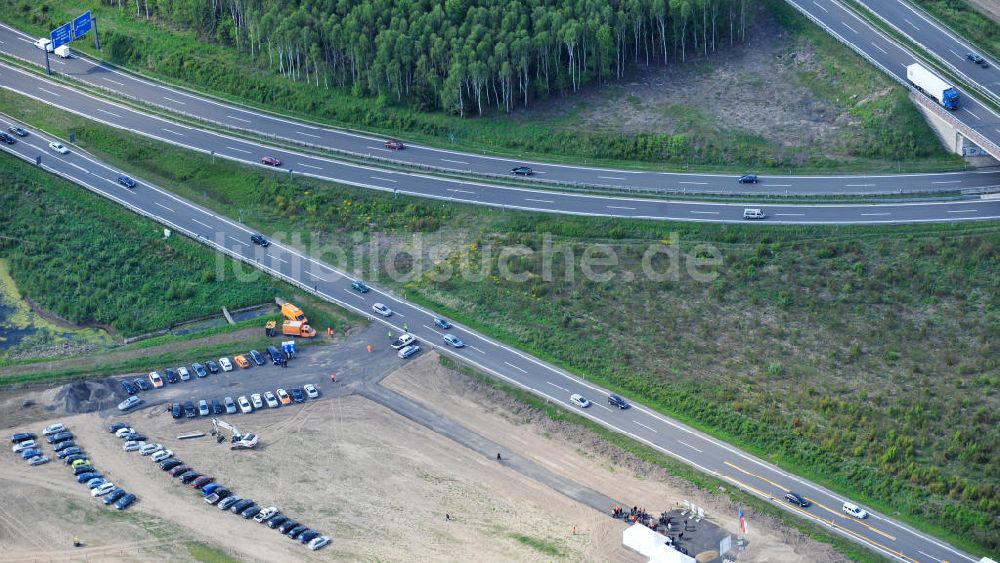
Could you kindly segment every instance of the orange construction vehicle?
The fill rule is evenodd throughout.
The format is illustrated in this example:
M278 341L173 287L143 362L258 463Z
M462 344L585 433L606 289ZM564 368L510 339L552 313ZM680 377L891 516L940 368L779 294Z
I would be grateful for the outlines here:
M316 332L311 326L301 321L285 321L282 326L282 334L286 335L295 336L306 338L311 338L315 336Z
M287 302L281 305L281 313L290 321L299 321L304 323L308 321L303 311L295 305Z

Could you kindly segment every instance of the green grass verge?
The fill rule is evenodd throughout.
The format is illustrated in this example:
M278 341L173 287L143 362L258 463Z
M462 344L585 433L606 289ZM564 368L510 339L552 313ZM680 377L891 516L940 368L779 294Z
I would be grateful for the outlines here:
M555 543L551 541L522 534L515 534L511 536L518 542L535 550L544 555L551 557L560 557L564 555Z
M671 475L684 479L704 491L714 495L724 494L734 501L752 508L758 513L765 514L791 528L798 530L813 539L828 544L853 561L871 563L885 561L882 557L854 542L832 533L814 523L802 519L735 488L729 483L710 476L623 435L543 399L529 392L442 356L439 361L444 367L459 372L476 381L503 392L531 408L541 412L550 420L569 423L583 428L599 437L606 442L668 471Z
M237 563L242 560L231 556L221 550L199 542L189 542L184 545L191 556L196 560L205 563Z
M968 2L961 0L913 0L915 4L948 26L960 36L969 40L977 46L981 53L995 60L1000 59L1000 24L984 14Z
M505 116L468 119L396 106L383 99L359 98L347 91L285 80L267 69L267 56L255 58L224 45L201 39L177 27L147 22L129 10L78 0L46 0L31 5L23 0L3 0L10 23L39 35L88 8L100 18L106 53L96 52L86 40L73 47L173 83L210 92L224 99L343 127L354 127L389 136L405 133L410 141L475 152L488 152L528 159L629 168L742 171L748 167L779 173L792 169L802 172L888 171L962 167L962 161L945 155L924 122L912 119L913 107L898 102L897 95L849 110L863 114L857 135L850 135L850 162L839 162L825 157L825 150L814 151L806 158L790 155L784 148L738 130L719 135L713 120L695 120L702 127L669 133L654 131L634 134L578 129L573 116L513 120ZM804 19L779 2L764 2L768 12L785 12L779 20L798 20L788 27L795 40L814 43L826 64L845 70L837 75L816 76L830 88L846 87L869 92L875 90L896 88L887 78L874 74L867 64L828 37L805 32ZM841 108L849 108L852 92L843 90ZM459 142L451 145L452 134Z

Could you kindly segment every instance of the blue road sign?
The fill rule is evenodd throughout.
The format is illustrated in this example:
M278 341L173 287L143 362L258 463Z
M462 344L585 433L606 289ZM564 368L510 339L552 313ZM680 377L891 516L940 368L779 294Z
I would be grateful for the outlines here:
M72 41L71 28L71 23L67 23L51 31L52 48L55 49L62 45L70 43Z
M73 27L73 35L74 39L77 39L84 35L92 29L92 21L91 12L88 11L74 19L72 23Z

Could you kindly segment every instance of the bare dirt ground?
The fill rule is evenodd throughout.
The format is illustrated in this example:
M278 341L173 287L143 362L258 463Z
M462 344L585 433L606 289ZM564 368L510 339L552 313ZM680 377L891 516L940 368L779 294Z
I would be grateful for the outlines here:
M994 0L966 0L979 11L998 23L1000 23L1000 5Z
M184 549L186 541L206 543L243 560L410 561L416 555L431 561L542 561L556 558L573 561L641 561L620 545L624 524L576 502L356 395L236 417L233 422L262 436L261 446L255 451L232 452L208 438L178 441L178 433L211 429L207 420L176 423L158 409L142 409L123 418L152 439L166 445L194 469L215 476L241 496L279 506L285 513L335 538L327 549L314 553L272 531L201 502L199 493L176 482L139 454L122 452L119 441L103 429L110 421L93 414L61 416L100 472L139 496L140 501L123 514L106 508L72 479L70 470L59 461L31 469L10 453L0 453L0 486L9 496L0 512L0 543L7 561L84 559L144 561L161 559L166 552L179 561L193 559ZM444 413L503 445L511 456L529 456L547 467L616 498L631 499L657 511L686 497L704 505L723 527L735 530L735 508L607 447L586 432L549 423L531 411L519 410L508 398L441 367L432 353L407 364L386 380L391 387ZM760 518L751 519L753 547L749 561L842 561L831 549ZM54 417L43 408L58 392L51 389L9 398L0 404L0 424L9 427L12 416L20 421L11 431L38 431ZM70 546L74 534L87 545L79 550ZM36 403L28 409L16 408L27 399Z

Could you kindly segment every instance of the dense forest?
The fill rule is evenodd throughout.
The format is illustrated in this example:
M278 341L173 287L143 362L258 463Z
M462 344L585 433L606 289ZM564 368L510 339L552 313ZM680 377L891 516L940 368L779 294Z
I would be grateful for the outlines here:
M134 12L137 17L192 29L205 38L232 45L249 55L266 59L273 70L293 80L307 81L316 85L350 87L355 95L379 96L423 110L442 110L463 116L493 111L505 112L557 91L574 91L586 83L621 78L629 65L655 65L713 52L722 47L746 40L748 0L206 0L107 0L109 5ZM108 49L127 48L112 41Z

